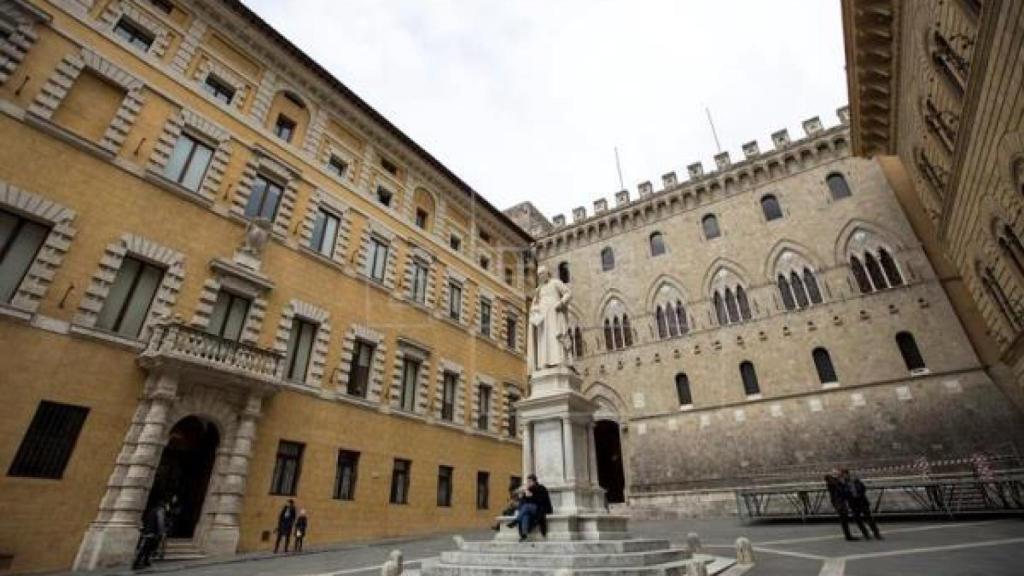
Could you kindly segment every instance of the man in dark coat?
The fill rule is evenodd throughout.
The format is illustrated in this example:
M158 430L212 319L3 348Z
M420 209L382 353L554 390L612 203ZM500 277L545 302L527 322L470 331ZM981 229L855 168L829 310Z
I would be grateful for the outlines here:
M523 491L518 514L516 520L519 526L520 541L525 541L529 533L535 526L539 526L542 536L546 536L547 527L546 520L546 515L553 512L551 501L547 489L537 481L537 477L533 473L527 476L527 485Z
M840 474L840 480L843 484L848 500L851 514L867 540L871 537L865 528L864 521L869 526L876 539L882 539L880 532L872 516L870 502L866 494L866 487L860 479L852 474L846 469L841 469Z
M274 549L274 553L278 553L280 543L284 538L284 552L287 553L289 548L293 526L296 519L296 511L293 499L289 499L286 504L282 509L279 515L277 529L276 528L277 535Z
M825 474L824 479L829 495L831 503L839 517L844 535L846 540L851 541L859 540L851 534L849 528L849 504L847 495L843 484L837 476L832 474Z
M303 543L308 531L308 517L305 509L301 509L298 514L295 524L295 541L294 552L301 552L303 547Z
M131 567L136 570L151 566L151 558L166 533L166 507L164 502L159 502L144 514L140 542L137 548L137 555Z

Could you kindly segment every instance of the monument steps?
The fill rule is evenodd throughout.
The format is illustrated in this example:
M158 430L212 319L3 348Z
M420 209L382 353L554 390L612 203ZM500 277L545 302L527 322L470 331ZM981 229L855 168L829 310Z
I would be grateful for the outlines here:
M531 539L526 542L496 540L486 541L465 541L461 550L467 552L519 553L536 554L564 554L629 553L661 550L670 547L669 541L654 539L640 539L593 541L584 540L564 541L534 540L531 534Z
M674 562L690 558L689 552L681 548L667 548L659 550L624 553L620 552L590 553L585 554L577 553L564 554L550 553L534 553L522 552L518 553L472 552L457 551L453 552L444 552L441 556L441 561L445 564L453 564L470 566L485 565L514 566L526 568L640 568Z
M534 567L478 565L451 565L440 562L424 562L421 567L421 574L432 576L558 576L564 571L572 575L615 576L687 576L690 564L701 562L707 567L707 574L711 575L720 574L734 563L730 561L702 555L696 558L664 563L657 565L631 568L613 567L593 567L589 568L567 567L548 567L544 568Z

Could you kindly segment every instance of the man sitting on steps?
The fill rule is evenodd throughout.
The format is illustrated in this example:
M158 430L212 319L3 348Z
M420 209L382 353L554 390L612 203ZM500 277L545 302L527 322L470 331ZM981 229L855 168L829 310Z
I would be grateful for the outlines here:
M535 526L539 526L542 536L546 536L547 529L546 520L546 515L553 512L551 501L547 489L537 481L536 475L530 474L527 478L527 484L523 491L517 516L515 520L519 527L520 542L525 541L529 533Z

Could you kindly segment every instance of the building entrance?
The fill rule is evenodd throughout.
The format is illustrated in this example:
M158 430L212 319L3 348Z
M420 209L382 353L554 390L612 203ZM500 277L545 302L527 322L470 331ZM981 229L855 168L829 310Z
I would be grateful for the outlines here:
M177 423L171 430L157 469L146 510L160 503L170 503L168 514L168 538L192 538L201 514L220 438L216 425L194 416L188 416Z
M625 502L625 478L622 457L619 423L609 420L600 420L596 422L594 430L599 484L606 492L606 497L609 504L621 503Z

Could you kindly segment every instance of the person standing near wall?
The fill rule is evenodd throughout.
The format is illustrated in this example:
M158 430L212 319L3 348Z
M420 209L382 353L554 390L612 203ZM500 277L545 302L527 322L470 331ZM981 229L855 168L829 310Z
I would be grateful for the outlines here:
M305 509L301 509L299 512L295 522L295 545L293 551L296 552L301 552L303 547L303 542L308 530L308 517Z
M296 517L296 511L293 499L289 499L279 514L277 529L276 528L277 535L274 548L274 554L278 553L282 539L284 539L284 552L288 553L292 531Z

